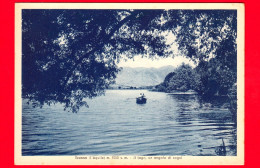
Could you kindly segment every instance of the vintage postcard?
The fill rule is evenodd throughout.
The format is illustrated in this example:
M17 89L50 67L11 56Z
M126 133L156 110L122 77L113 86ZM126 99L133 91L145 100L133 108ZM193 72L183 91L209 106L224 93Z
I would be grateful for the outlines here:
M20 165L244 165L244 5L239 3L83 3L15 3L15 164Z

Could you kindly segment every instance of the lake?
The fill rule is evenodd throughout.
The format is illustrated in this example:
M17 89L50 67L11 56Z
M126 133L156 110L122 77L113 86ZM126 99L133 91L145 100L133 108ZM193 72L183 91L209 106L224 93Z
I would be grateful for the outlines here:
M95 98L91 100L87 100L89 108L82 107L78 113L74 113L63 111L64 107L60 104L50 105L52 106L45 105L41 108L34 108L23 100L22 117L22 155L26 156L43 155L41 156L54 155L143 155L147 156L156 155L177 155L200 156L208 156L217 155L215 151L216 147L221 145L223 137L227 152L227 155L236 155L236 125L231 118L231 114L228 109L226 97L217 97L209 103L201 101L200 97L195 94L170 94L159 92L152 92L145 90L107 90L106 95ZM146 104L137 104L135 99L140 93L144 93L148 99Z

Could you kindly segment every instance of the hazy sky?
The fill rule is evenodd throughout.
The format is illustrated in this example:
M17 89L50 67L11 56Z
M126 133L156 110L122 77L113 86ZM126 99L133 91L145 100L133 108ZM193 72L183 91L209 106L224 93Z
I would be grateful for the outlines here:
M165 36L167 40L166 39L166 44L168 44L171 46L168 50L173 52L175 56L174 58L164 58L156 59L152 60L147 58L141 58L141 56L135 56L134 59L135 60L129 59L125 62L126 61L122 61L117 65L120 67L152 67L157 68L170 65L176 67L182 64L183 63L189 64L193 67L195 67L195 64L191 61L183 56L178 56L182 54L179 53L177 45L175 41L176 40L176 36L171 32L167 31L163 32L160 33Z
M126 62L122 61L118 64L118 66L123 67L152 67L159 68L159 67L171 65L172 66L177 67L177 66L182 64L183 63L189 64L193 67L195 66L193 62L188 60L187 58L181 56L177 56L174 58L162 58L158 60L153 60L146 58L141 58L140 56L136 56L134 60L127 60Z

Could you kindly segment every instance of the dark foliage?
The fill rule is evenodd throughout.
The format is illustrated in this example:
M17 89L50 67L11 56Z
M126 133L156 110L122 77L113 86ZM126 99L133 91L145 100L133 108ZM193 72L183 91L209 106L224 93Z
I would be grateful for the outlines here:
M191 89L194 89L195 86L194 81L194 72L191 66L183 64L181 66L177 68L174 72L169 73L165 78L164 82L156 87L157 90L160 91L168 92L179 91L187 91Z
M70 108L71 111L77 112L80 106L87 105L83 98L91 98L103 94L105 89L113 82L119 69L116 64L119 60L121 54L126 54L131 58L134 54L164 55L164 49L168 46L164 43L164 39L154 26L157 25L157 18L162 12L162 10L155 11L145 10L138 10L134 11L126 10L23 10L22 15L23 22L22 23L22 91L23 97L35 102L34 104L41 106L45 103L49 104L59 102L65 104L65 108Z

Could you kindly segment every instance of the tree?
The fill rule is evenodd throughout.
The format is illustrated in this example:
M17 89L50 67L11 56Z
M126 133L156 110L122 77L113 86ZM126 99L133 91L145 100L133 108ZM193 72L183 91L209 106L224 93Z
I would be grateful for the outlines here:
M122 54L127 54L129 58L136 54L149 54L149 56L165 54L164 50L167 46L163 37L159 31L155 28L162 10L156 10L154 11L146 10L52 10L23 10L22 17L22 43L22 91L23 97L36 102L41 106L45 103L49 104L59 102L65 104L65 109L68 108L73 112L77 112L80 106L87 105L83 98L91 98L103 94L105 89L109 84L113 83L119 69L116 64Z
M186 10L181 12L183 16L181 25L179 29L175 29L179 46L180 51L187 56L197 62L203 61L207 61L219 55L220 47L223 52L233 52L232 55L236 57L236 47L237 25L237 14L236 10ZM223 44L228 41L230 45L225 47ZM226 58L229 55L225 55ZM230 59L234 59L233 57Z
M157 86L157 90L160 91L168 92L179 91L187 91L191 89L194 89L194 72L191 66L190 65L182 64L182 65L178 67L175 71L170 73L165 77L164 82Z
M195 79L196 89L200 94L211 96L217 94L228 94L229 90L236 84L237 74L237 44L236 40L237 34L237 14L236 10L207 10L203 11L195 10L190 10L186 11L182 11L184 17L180 28L176 30L178 45L179 48L182 53L190 58L197 63L196 72L197 77Z

